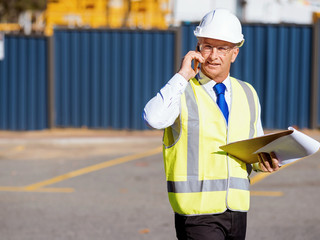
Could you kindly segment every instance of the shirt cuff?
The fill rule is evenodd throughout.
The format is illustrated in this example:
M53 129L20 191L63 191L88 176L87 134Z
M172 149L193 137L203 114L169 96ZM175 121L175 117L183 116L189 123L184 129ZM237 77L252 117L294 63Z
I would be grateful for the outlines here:
M188 84L188 82L183 76L178 73L176 73L168 82L169 86L170 85L180 93L182 94L185 90Z

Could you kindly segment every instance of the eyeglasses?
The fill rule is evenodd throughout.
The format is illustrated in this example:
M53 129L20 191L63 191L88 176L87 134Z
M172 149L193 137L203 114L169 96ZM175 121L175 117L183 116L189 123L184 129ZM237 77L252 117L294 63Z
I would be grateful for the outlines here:
M217 50L217 54L221 56L226 56L231 50L235 48L236 47L220 46L213 46L206 44L200 44L199 47L200 52L204 53L205 54L210 54L212 53L214 48L218 49Z

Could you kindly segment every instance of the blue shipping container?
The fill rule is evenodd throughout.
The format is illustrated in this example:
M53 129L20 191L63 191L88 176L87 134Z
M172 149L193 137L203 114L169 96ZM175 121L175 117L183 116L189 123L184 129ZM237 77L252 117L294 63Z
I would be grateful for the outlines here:
M174 62L174 47L175 35L173 31L142 31L120 30L58 30L54 32L55 72L55 88L56 126L67 127L79 127L125 129L146 129L141 117L144 105L161 87L173 74Z
M47 101L48 97L47 84L47 38L43 37L31 37L11 35L5 35L5 58L0 61L0 129L7 130L38 130L48 128L48 123L47 114L48 110Z

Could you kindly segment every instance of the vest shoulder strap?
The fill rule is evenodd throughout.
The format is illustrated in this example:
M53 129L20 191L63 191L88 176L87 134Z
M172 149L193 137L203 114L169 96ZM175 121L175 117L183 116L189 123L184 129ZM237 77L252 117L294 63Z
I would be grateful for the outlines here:
M250 130L249 137L251 138L256 136L256 124L258 120L259 114L259 102L257 94L255 90L252 86L252 85L248 83L238 79L231 77L230 76L231 81L236 81L243 89L246 95L248 104L250 109Z

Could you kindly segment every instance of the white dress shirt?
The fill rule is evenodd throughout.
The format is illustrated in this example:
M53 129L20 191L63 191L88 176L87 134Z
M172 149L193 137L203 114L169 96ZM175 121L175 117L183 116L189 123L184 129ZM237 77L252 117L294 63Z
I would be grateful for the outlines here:
M146 105L144 109L143 116L146 123L151 127L157 129L163 129L172 125L180 114L180 97L184 92L189 82L182 76L180 74L176 73L168 82ZM216 95L213 88L216 82L210 79L200 72L200 77L199 81L214 101L216 102ZM232 93L231 90L231 83L229 75L223 82L226 85L225 98L229 108L230 106ZM259 117L257 125L257 135L260 136L264 134L261 122L260 115L260 104L259 107Z

